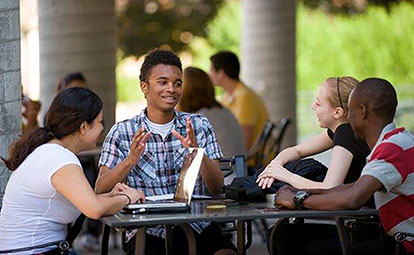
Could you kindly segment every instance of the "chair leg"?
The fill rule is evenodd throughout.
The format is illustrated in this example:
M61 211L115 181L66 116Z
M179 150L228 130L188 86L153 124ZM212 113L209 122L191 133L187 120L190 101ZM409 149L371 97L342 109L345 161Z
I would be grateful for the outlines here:
M138 229L137 230L135 237L135 254L138 255L144 255L145 253L145 239L146 229L147 228L143 227Z
M268 239L269 245L268 243L269 254L274 254L274 250L273 243L275 233L277 226L277 225L281 224L285 224L289 223L289 218L280 218L273 227L273 228L269 237L269 241Z
M178 225L184 232L186 236L188 245L188 254L191 255L196 255L196 241L195 237L194 232L188 223L182 223Z
M108 255L109 241L109 239L111 228L105 224L104 223L104 227L102 235L101 253L103 255Z
M345 255L351 254L351 248L350 239L347 232L344 221L344 219L339 217L335 219L337 225L337 229L339 238L341 245L342 250L342 254Z

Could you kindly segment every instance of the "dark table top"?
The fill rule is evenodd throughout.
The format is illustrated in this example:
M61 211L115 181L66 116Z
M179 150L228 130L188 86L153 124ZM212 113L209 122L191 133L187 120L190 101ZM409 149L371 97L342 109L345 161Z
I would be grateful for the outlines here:
M191 211L187 213L158 213L136 214L124 214L120 212L113 216L101 217L101 221L111 227L121 227L130 228L142 226L146 226L164 224L186 223L202 221L211 221L224 222L236 220L245 220L273 218L298 217L311 218L333 219L339 217L352 217L378 215L377 209L364 208L357 210L323 211L309 210L294 210L278 209L266 203L241 203L230 200L196 200L191 202ZM213 209L215 205L219 205L220 209Z

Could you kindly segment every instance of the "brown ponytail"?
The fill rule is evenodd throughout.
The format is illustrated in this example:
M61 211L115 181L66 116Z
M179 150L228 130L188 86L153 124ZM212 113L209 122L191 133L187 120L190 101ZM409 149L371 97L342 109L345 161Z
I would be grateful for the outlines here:
M31 153L38 147L50 141L55 138L59 139L77 132L82 122L92 123L94 119L98 116L103 107L101 99L93 92L91 90L83 88L72 88L61 91L54 99L46 115L46 127L36 129L33 133L26 137L24 136L12 144L9 149L10 159L2 159L5 163L8 169L13 170L17 169L20 164L25 160L27 156Z

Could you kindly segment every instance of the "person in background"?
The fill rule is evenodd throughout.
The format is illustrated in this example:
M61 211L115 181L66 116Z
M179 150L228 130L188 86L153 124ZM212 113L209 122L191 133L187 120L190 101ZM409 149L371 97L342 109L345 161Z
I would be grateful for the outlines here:
M107 193L96 195L92 188L88 183L76 154L82 151L93 149L103 129L102 101L97 95L88 89L78 88L71 88L59 93L52 102L47 114L45 127L36 129L29 137L23 137L11 145L8 159L3 159L8 169L13 171L7 184L0 216L0 250L5 251L21 248L25 248L24 253L37 254L61 254L57 244L66 238L65 228L67 224L75 220L82 211L88 218L98 219L103 216L114 214L128 204L144 200L144 194L123 184L118 183ZM49 244L41 248L35 246Z
M72 72L67 74L60 80L57 82L56 87L57 92L59 92L65 89L70 88L76 87L87 88L87 81L82 72Z
M23 136L27 136L29 135L35 130L39 127L38 115L41 108L41 104L39 101L31 100L30 98L23 94L23 86L21 86L22 98L22 134Z
M210 57L211 65L209 75L214 85L222 87L224 89L224 93L221 103L232 112L242 127L245 140L245 152L249 149L261 132L265 124L269 119L269 114L263 99L252 90L243 84L239 79L240 65L238 58L235 54L229 51L221 51Z
M290 148L285 149L279 153L258 177L257 181L259 186L263 188L269 188L275 180L282 181L300 189L331 188L347 183L355 182L359 177L366 162L366 156L370 153L369 148L365 141L356 139L353 131L347 119L348 109L347 103L349 95L359 82L351 77L331 77L324 81L319 87L316 98L311 107L315 112L320 127L327 130L313 137L309 140ZM298 160L326 151L332 149L330 163L323 181L319 182L307 179L299 175L293 173L284 167L287 163Z
M377 78L369 78L362 81L351 93L348 103L349 110L348 119L357 137L361 139L365 139L371 150L370 154L367 158L367 163L363 169L360 177L356 182L329 189L305 189L297 190L288 187L280 189L276 196L275 204L292 209L337 210L357 209L364 205L369 198L374 195L382 226L387 234L391 236L389 239L373 242L369 245L363 243L359 246L354 248L355 254L394 254L394 243L392 236L399 232L405 232L414 235L414 191L413 187L414 179L414 136L403 128L397 128L393 122L398 102L396 92L391 83L383 79ZM275 251L279 254L303 254L299 249L305 246L299 241L306 241L317 238L319 232L296 231L292 229L281 233L275 233L274 247L282 251L290 251L290 253ZM402 244L406 253L414 255L414 238L408 237ZM367 236L372 238L379 229Z
M244 155L245 151L245 143L241 127L231 112L220 104L215 98L215 90L207 73L198 68L192 67L187 67L183 73L183 93L177 107L178 110L185 112L202 114L206 116L213 127L224 156L224 157L229 158L235 155Z

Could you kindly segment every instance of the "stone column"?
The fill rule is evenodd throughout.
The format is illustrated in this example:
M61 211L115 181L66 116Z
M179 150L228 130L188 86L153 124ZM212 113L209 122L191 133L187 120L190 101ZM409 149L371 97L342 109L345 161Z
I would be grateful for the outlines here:
M116 89L115 84L116 46L116 25L114 0L42 0L38 2L39 26L40 70L40 99L43 104L42 115L44 115L56 93L56 82L68 72L80 71L84 73L90 88L100 96L104 103L104 114L106 131L111 127L115 120Z
M296 144L296 92L295 53L295 28L296 6L295 1L289 0L242 0L242 32L241 51L242 79L250 86L258 92L264 99L268 108L272 120L277 120L281 118L288 117L292 120L291 124L286 135L284 146Z
M0 156L8 158L8 147L21 134L21 100L20 77L20 33L19 10L19 0L1 0L0 3ZM2 160L0 160L0 208L5 188L11 172L5 166Z

